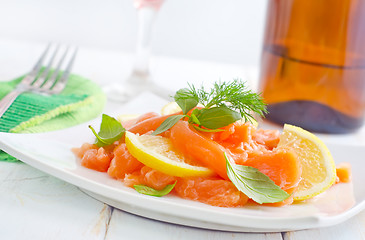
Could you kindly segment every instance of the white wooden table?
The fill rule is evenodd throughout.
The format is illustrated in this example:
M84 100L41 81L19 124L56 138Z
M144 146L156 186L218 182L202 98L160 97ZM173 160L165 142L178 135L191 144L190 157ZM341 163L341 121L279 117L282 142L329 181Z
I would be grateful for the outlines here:
M148 219L130 214L107 205L90 197L74 186L22 163L16 163L0 162L0 239L88 239L106 239L110 240L119 239L187 239L191 240L200 239L326 239L365 239L365 211L339 225L325 228L281 233L238 233L214 231L181 226ZM164 86L173 90L185 86L186 81L199 84L201 81L212 82L220 79L227 80L237 77L252 79L257 79L257 74L254 68L239 66L157 57L153 59L152 68L154 76ZM103 85L122 79L128 75L132 60L131 56L118 52L87 50L81 48L74 71ZM16 42L0 39L0 80L8 80L28 71L37 58L42 49L43 45ZM108 103L105 110L107 112L117 106L112 103Z

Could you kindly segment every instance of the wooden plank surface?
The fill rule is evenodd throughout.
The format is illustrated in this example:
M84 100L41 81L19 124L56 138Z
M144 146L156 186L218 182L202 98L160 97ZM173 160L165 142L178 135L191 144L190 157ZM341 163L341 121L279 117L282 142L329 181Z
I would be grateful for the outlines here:
M151 239L166 240L196 240L207 239L211 240L232 239L259 240L281 240L282 236L281 233L266 233L262 234L258 233L238 233L209 230L189 227L166 223L141 217L116 209L114 209L107 234L106 240L112 240L121 239L121 235L125 239L130 239L147 240Z
M89 197L74 186L42 172L22 163L16 163L0 162L0 191L1 195L0 200L0 239L50 239L54 240L61 239L86 239L90 240L95 239L104 239L111 213L111 207L94 199Z
M362 212L346 221L337 225L332 226L323 228L313 229L302 231L297 231L284 233L283 236L284 240L296 240L309 239L313 240L317 239L326 240L358 240L365 239L365 211Z

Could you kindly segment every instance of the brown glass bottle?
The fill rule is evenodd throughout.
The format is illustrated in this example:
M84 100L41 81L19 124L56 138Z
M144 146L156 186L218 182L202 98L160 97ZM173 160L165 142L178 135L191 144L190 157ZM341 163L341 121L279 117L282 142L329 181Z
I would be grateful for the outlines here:
M281 124L286 123L297 125L311 131L333 133L345 133L354 131L361 127L364 121L365 109L365 0L270 0L268 6L266 29L261 63L260 90L268 106L267 119Z

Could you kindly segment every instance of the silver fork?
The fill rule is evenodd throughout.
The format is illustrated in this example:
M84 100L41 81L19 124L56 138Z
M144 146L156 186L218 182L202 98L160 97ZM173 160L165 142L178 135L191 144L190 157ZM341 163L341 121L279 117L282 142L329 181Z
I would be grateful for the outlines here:
M77 48L72 51L70 60L67 61L66 68L60 76L60 70L67 55L69 55L70 49L68 46L64 51L55 69L51 75L50 71L53 65L53 63L61 47L57 46L51 51L50 58L46 67L42 69L43 63L48 53L52 47L52 44L49 44L44 51L40 58L35 65L31 71L22 80L16 87L16 88L4 97L0 102L0 117L5 113L19 95L25 92L33 92L41 94L49 94L47 95L57 94L61 93L65 87L67 83L68 78L72 68L73 63L77 53Z

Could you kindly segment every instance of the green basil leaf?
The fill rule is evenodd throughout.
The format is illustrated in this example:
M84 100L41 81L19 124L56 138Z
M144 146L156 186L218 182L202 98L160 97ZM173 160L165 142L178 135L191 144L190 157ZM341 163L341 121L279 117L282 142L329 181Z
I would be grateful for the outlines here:
M103 113L102 117L102 121L100 126L100 130L97 134L95 130L92 126L89 126L93 133L96 137L97 138L95 144L99 147L101 147L112 144L121 138L125 132L125 130L121 123L114 118L109 116Z
M200 114L200 112L201 110L197 108L195 108L192 112L188 119L189 124L190 123L193 123L199 125L200 125L200 122L197 116L201 115Z
M265 203L271 203L280 202L284 200L290 196L290 195L283 190L277 185L266 175L262 173L257 169L249 166L237 165L229 161L226 155L225 156L226 160L227 174L229 178L232 182L238 189L256 202L260 204Z
M200 125L200 122L194 113L193 112L190 116L189 121L189 123L192 123Z
M204 132L221 132L226 130L220 129L208 129L202 128L196 125L193 125L192 123L192 125L196 130Z
M241 115L237 112L224 106L219 106L221 107L214 107L206 109L201 109L200 114L197 116L200 122L200 125L205 127L209 129L216 129L227 126L228 125L235 122L236 121L241 119Z
M161 190L157 190L153 188L143 185L135 185L133 186L137 192L141 193L142 194L159 197L166 195L171 192L171 190L175 187L176 183L176 180L175 183L171 185L167 185L164 189Z
M171 116L166 119L161 124L151 135L157 135L168 130L169 129L174 125L181 119L186 116L184 115L174 115L172 116Z
M190 110L197 106L198 102L198 101L194 96L190 94L188 89L187 88L183 88L179 90L178 90L175 95L174 98L176 103L179 105L183 112L183 114L187 114Z

